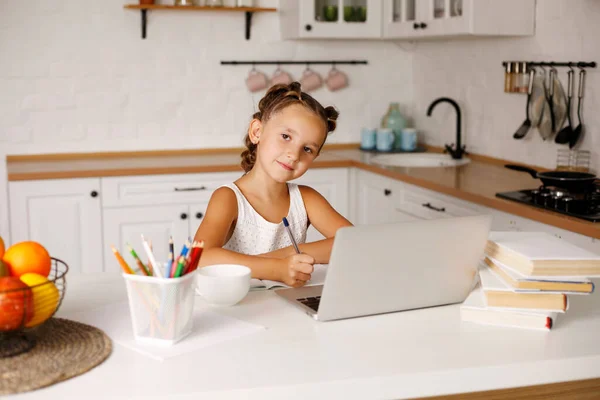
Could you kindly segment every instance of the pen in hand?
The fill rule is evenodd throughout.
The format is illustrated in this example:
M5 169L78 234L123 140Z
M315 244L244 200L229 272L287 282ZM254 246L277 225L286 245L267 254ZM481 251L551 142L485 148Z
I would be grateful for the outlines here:
M283 223L286 230L294 248L297 254L299 254L301 253L295 240L292 233L288 222L286 218L284 216L283 221Z

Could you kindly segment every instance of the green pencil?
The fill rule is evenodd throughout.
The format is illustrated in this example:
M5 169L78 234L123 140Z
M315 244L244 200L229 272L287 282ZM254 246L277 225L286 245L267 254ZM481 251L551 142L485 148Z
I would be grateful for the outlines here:
M148 270L141 260L140 259L134 249L127 243L128 248L131 254L132 255L141 271L147 276L150 276L150 274Z
M176 278L180 277L183 272L184 267L185 263L185 258L184 256L180 256L178 260L178 262L175 274L174 273L174 278Z

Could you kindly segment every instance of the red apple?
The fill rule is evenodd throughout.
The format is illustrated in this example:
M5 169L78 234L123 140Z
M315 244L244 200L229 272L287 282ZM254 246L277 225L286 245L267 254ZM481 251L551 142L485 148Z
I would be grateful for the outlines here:
M33 295L31 289L17 277L0 277L0 331L9 331L17 329L23 326L32 319L34 310L33 303Z

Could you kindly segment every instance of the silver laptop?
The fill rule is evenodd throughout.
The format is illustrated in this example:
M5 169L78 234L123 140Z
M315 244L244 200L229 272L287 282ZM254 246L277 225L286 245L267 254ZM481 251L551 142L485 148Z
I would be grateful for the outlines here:
M326 278L323 285L274 290L276 294L291 302L318 321L326 321L458 303L465 300L471 288L490 231L491 215L481 215L410 222L342 228L336 234L332 250Z

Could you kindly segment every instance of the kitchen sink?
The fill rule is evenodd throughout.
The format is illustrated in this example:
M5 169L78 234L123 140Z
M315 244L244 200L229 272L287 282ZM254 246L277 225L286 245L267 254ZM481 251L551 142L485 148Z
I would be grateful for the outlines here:
M373 163L386 166L407 167L455 167L467 164L471 161L469 158L464 157L460 159L452 159L449 155L445 154L415 153L408 154L402 153L378 155L370 159Z

